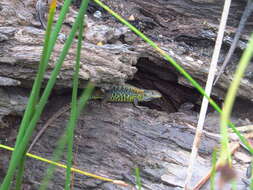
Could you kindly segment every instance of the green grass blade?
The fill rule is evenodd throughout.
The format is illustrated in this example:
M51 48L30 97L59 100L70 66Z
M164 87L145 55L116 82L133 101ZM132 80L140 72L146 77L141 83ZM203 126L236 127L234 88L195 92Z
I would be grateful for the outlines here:
M71 0L65 0L58 19L56 24L55 29L51 36L50 41L48 33L50 34L53 21L53 16L52 16L55 11L56 4L54 4L54 8L50 8L49 13L47 28L44 42L44 47L47 47L47 52L46 50L45 52L46 48L43 48L43 51L42 56L40 60L42 60L39 62L44 63L43 68L39 69L40 73L38 82L42 80L45 72L48 65L48 62L55 44L57 37L62 26L62 24L67 13L70 5L71 4ZM36 92L31 93L32 98L31 102L37 103L36 102L38 101L41 83L39 82L37 83L39 84L34 86L38 86L33 89ZM31 115L29 114L28 115L24 114L24 122L23 126L27 126L29 124L26 122L30 121L30 119L26 119L31 117ZM22 184L21 180L23 179L19 179L22 175L23 172L19 171L22 174L18 174L17 179L17 183ZM24 133L23 129L20 134L24 135ZM16 185L16 190L18 190L19 185ZM31 110L30 106L29 105L27 110ZM19 168L24 168L24 166L20 165ZM28 113L33 113L33 110L29 112ZM20 163L25 163L25 160ZM19 142L19 137L17 142ZM34 108L34 107L35 106L31 107ZM25 158L26 157L22 158L25 159Z
M52 160L53 162L57 162L59 161L66 144L66 137L67 139L66 135L63 135L57 143L57 146L55 150L54 151ZM39 188L39 190L46 190L48 186L49 182L52 177L54 173L54 171L56 167L55 165L50 165L47 170L46 173L45 177L43 179L41 184Z
M84 108L88 101L95 87L91 82L89 82L86 87L86 88L83 92L78 102L77 117L80 115L82 109ZM60 159L62 155L64 149L67 142L67 138L66 133L59 141L57 144L57 147L53 154L52 162L58 162ZM50 180L53 176L54 172L56 166L52 165L50 165L42 182L42 184L39 190L45 190L47 187Z
M35 85L33 87L31 94L31 99L29 98L28 106L25 113L22 121L21 126L27 126L31 116L33 106L31 105L34 103L29 103L30 101L33 102L37 102L34 100L38 99L39 90L37 89L40 89L40 85L39 81L41 80L41 76L44 76L45 71L47 67L49 59L53 50L56 41L59 33L61 29L64 19L67 13L72 0L65 0L58 19L54 30L51 35L48 34L52 31L51 30L53 20L52 13L56 9L52 9L52 10L49 14L48 23L44 42L44 46L42 55L40 63L44 64L42 65L44 66L40 66L39 72L43 73L44 74L39 74L40 77L36 77L40 79L35 80ZM20 135L21 136L23 136L25 130L21 130ZM19 135L17 138L17 142L21 141L20 140ZM19 128L22 129L22 127ZM30 110L29 112L27 111ZM50 36L50 40L49 39Z
M40 65L39 73L35 81L35 85L33 87L29 100L28 105L26 110L22 121L21 124L16 143L17 145L20 141L21 137L23 137L25 131L25 127L23 126L27 126L32 114L34 110L34 106L38 99L40 86L41 86L41 81L47 67L49 59L50 56L56 41L58 34L60 30L65 17L68 11L71 1L72 0L66 0L61 10L61 12L54 31L52 35L51 36L50 41L49 39L51 28L53 22L53 18L52 14L55 10L55 8L51 9L50 8L47 28L44 42L44 46L42 56L39 63L43 63L43 66ZM17 182L21 184L21 179L18 179L23 175L18 173ZM24 166L20 165L20 168L24 168ZM23 160L22 163L26 163ZM20 185L16 185L17 188ZM22 173L24 172L20 171L18 171ZM48 49L46 52L46 48Z
M188 79L191 84L199 91L201 95L205 96L208 100L209 102L216 111L220 113L222 112L221 108L216 104L216 102L207 95L202 87L184 70L181 66L177 64L175 60L172 58L163 50L151 40L142 33L136 28L124 19L119 15L113 11L107 6L105 4L98 0L92 0L95 2L100 6L110 13L110 14L116 18L121 22L127 26L134 32L151 46L161 55L177 69L184 77ZM253 149L249 144L247 141L240 133L230 121L229 123L229 127L231 127L234 133L238 136L241 141L248 149L253 156Z
M139 190L141 190L142 185L141 184L140 170L137 166L135 169L135 172L136 182L138 189Z
M49 16L46 33L44 41L44 44L42 53L40 61L38 73L35 80L29 99L28 104L23 117L20 127L15 145L15 148L19 145L26 131L26 126L28 125L33 113L35 109L35 105L39 97L40 90L42 81L45 73L44 69L47 65L46 61L45 63L46 54L49 42L50 34L54 16L55 11L55 7L51 7L49 12ZM16 190L22 189L21 188L22 180L24 171L25 157L24 155L22 159L20 162L19 169L17 175L16 182L17 182L16 186ZM11 182L11 178L7 178L9 179L4 179L4 181L2 185L1 184L1 189L8 189ZM9 166L10 169L12 166L14 153L13 152L12 157ZM7 175L9 171L8 169L7 173Z
M58 35L62 27L62 25L64 21L65 17L68 12L70 4L71 4L72 0L64 0L64 3L61 9L59 16L55 25L55 27L50 37L49 46L48 45L48 50L46 58L46 62L48 62L51 55L53 51Z
M217 156L217 150L215 149L212 154L212 167L210 179L210 188L211 190L215 190L215 180L216 170Z
M25 164L26 156L24 156L21 161L20 166L19 165L16 177L16 183L15 188L16 190L20 190L22 189L23 179L25 168Z
M232 180L231 183L231 190L237 190L237 181L236 180Z
M88 93L88 96L85 92L85 90L81 95L78 102L78 111L77 113L78 117L81 113L81 112L86 104L90 98L91 94L89 95ZM93 91L95 87L95 85L91 82L89 82L86 87L87 89L91 89L92 91L90 92L94 92Z
M251 153L252 156L253 154L253 149L252 147L247 140L247 139L244 138L244 136L242 136L240 132L237 130L235 126L232 122L228 121L228 125L238 137L240 140L245 146L246 148L247 146L247 150Z
M43 110L48 98L55 83L56 79L64 60L71 45L78 27L79 22L81 17L87 9L87 5L85 1L82 2L85 2L83 6L80 10L76 19L74 23L71 31L66 42L53 71L47 85L39 102L36 108L36 111L33 116L26 131L22 140L17 146L14 151L13 154L11 162L11 167L8 168L8 171L1 186L1 190L6 190L8 189L14 173L16 168L20 163L21 159L25 152L26 147L34 129L37 122Z
M67 155L67 164L66 175L65 186L65 190L70 190L71 180L71 172L73 157L73 146L74 132L76 124L77 118L77 98L78 86L78 82L80 63L80 59L82 44L82 40L84 20L84 14L80 21L79 28L78 42L77 51L76 62L75 67L75 71L73 79L73 89L72 94L71 111L70 122L68 123L67 130L67 141L68 139L67 146L68 150ZM87 4L89 2L88 0Z
M253 190L253 174L252 176L253 172L253 161L251 161L251 165L249 166L250 168L249 167L250 171L249 171L251 175L250 178L250 189Z
M39 97L40 90L42 81L44 76L45 71L44 68L46 68L48 63L46 61L46 54L48 50L49 42L51 31L53 20L55 12L55 7L51 7L49 11L49 15L46 32L44 39L44 43L42 53L40 60L38 73L35 80L29 100L28 105L25 112L21 123L20 130L18 134L16 143L18 144L23 136L25 132L25 126L27 126L30 120L35 108L35 105Z
M27 126L31 117L35 110L35 105L38 101L40 92L41 85L43 80L46 68L48 64L46 61L47 51L49 43L50 36L53 22L56 8L56 1L52 1L49 11L49 15L48 19L46 32L44 42L42 54L40 60L38 74L35 80L34 89L35 90L34 95L32 92L31 99L32 97L30 108L28 105L28 109L30 112L29 111L25 118L24 116L24 121L23 126L21 123L20 137L24 135L25 126ZM20 164L18 168L16 179L16 190L21 190L22 188L22 182L24 173L26 156L24 155ZM19 143L21 138L17 138L17 143Z
M253 54L253 32L252 34L247 47L242 56L239 62L239 64L235 73L234 78L228 90L225 100L222 113L221 114L221 119L220 123L221 129L221 137L222 135L221 142L221 159L224 163L228 160L230 164L231 162L231 158L229 148L229 141L227 127L228 126L231 113L233 105L235 100L236 94L240 84L240 82L243 76L249 62Z
M127 26L134 32L151 46L159 53L169 62L186 78L190 81L193 86L204 96L209 100L210 104L219 112L221 112L221 110L217 104L207 95L202 87L185 71L181 66L177 64L175 60L172 58L163 50L154 42L147 37L147 36L142 33L135 27L128 22L119 15L113 11L107 6L100 1L98 0L92 0L95 2L107 11L121 22Z
M20 133L18 133L18 135L16 143L17 145L20 141L21 137L23 137L25 132L26 127L29 123L31 117L35 110L35 105L38 101L40 92L41 85L43 80L46 68L48 64L45 60L46 60L46 53L48 48L51 31L54 17L56 6L51 6L49 13L45 38L43 48L42 54L40 60L38 73L30 96L31 100L31 102L27 107L27 111L22 120L20 127ZM18 168L16 179L16 190L21 190L22 188L22 181L24 173L26 156L24 155L20 164Z

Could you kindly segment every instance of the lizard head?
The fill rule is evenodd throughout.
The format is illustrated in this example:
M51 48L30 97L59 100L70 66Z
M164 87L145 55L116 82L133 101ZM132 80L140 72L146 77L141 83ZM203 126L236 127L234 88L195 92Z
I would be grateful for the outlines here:
M154 99L161 98L162 97L161 93L155 90L144 90L143 102L144 101L150 101Z

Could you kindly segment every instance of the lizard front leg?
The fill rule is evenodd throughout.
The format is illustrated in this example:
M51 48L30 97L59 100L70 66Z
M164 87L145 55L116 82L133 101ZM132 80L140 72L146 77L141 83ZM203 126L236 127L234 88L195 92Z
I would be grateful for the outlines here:
M147 107L141 106L139 106L139 102L138 98L134 98L133 102L134 106L135 107L140 110L144 108L145 108Z

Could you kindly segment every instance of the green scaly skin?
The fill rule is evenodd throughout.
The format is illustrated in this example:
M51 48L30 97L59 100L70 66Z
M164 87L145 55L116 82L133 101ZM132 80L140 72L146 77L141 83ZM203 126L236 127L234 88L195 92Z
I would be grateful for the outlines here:
M100 91L95 91L95 92L91 98L92 99L102 99L106 102L133 102L136 106L138 102L144 102L142 101L148 102L146 101L151 101L154 99L161 98L162 96L159 92L155 90L151 90L141 89L128 84L124 84L126 85L118 86L112 86L111 89L108 90L103 93Z

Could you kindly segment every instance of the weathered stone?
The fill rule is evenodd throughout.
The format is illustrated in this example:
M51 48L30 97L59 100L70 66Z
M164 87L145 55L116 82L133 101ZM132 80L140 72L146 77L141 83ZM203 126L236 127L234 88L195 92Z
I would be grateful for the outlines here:
M27 103L28 97L27 98L28 94L27 91L24 90L16 87L1 87L0 90L0 114L0 128L8 126L8 124L3 121L3 117L10 116L22 116L22 115Z

